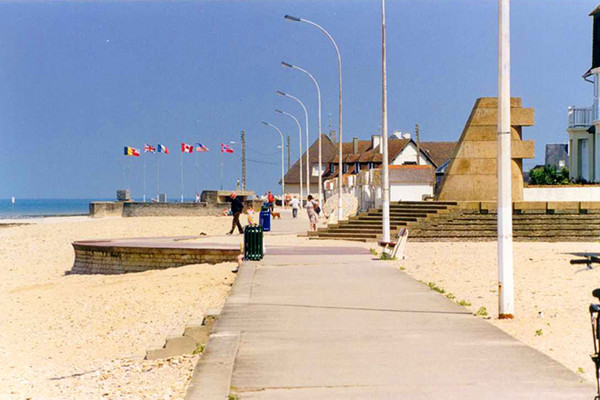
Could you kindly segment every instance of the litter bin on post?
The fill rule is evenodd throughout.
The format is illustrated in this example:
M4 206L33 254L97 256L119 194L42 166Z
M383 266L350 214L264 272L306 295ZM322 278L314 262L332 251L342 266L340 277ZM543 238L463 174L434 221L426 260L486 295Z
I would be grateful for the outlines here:
M252 260L254 261L263 259L263 230L261 226L247 225L244 230L244 258L247 260Z
M264 203L261 208L261 211L259 217L259 224L264 232L270 231L271 214L270 213L268 203Z

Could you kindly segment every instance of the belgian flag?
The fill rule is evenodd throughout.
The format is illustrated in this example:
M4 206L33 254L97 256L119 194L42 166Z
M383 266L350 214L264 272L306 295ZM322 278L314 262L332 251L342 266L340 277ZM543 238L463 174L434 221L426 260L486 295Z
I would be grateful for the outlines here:
M125 146L124 149L124 155L127 156L139 157L140 155L140 154L139 150L131 147Z

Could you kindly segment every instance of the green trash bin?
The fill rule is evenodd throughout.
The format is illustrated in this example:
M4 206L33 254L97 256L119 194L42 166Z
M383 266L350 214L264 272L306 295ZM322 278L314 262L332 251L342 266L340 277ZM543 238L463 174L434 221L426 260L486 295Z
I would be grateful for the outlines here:
M263 259L263 230L261 226L251 225L247 225L244 230L244 259L254 261Z

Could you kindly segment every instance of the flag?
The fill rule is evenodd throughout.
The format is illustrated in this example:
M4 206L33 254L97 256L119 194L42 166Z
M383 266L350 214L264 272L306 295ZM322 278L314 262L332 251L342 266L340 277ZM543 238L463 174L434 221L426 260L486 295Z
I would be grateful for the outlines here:
M145 144L143 149L145 153L146 152L156 153L154 152L156 152L156 148L152 146Z
M159 153L162 153L169 154L169 151L167 147L161 144L158 144L157 148Z
M186 143L181 143L181 152L186 153L193 153L194 148L192 145L184 144Z
M234 150L229 146L225 144L221 143L221 152L224 153L234 153Z
M127 156L139 157L140 155L140 154L139 150L131 147L125 146L124 147L124 155Z
M209 151L209 148L205 146L200 143L196 143L196 152L205 152Z

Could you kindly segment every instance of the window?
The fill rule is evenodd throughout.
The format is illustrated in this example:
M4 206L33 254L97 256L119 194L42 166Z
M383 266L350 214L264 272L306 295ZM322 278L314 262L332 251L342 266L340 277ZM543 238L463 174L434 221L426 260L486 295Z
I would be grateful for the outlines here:
M374 164L373 162L369 162L368 165L368 169L371 170L374 168Z
M315 177L318 177L319 175L319 164L317 163L313 163L312 166L311 175Z
M357 174L360 170L360 163L356 162L358 163L355 163L354 173Z
M329 169L331 173L334 173L335 171L335 165L334 163L330 163L329 165Z
M348 169L348 165L347 164L343 164L343 168L342 173L347 173Z

